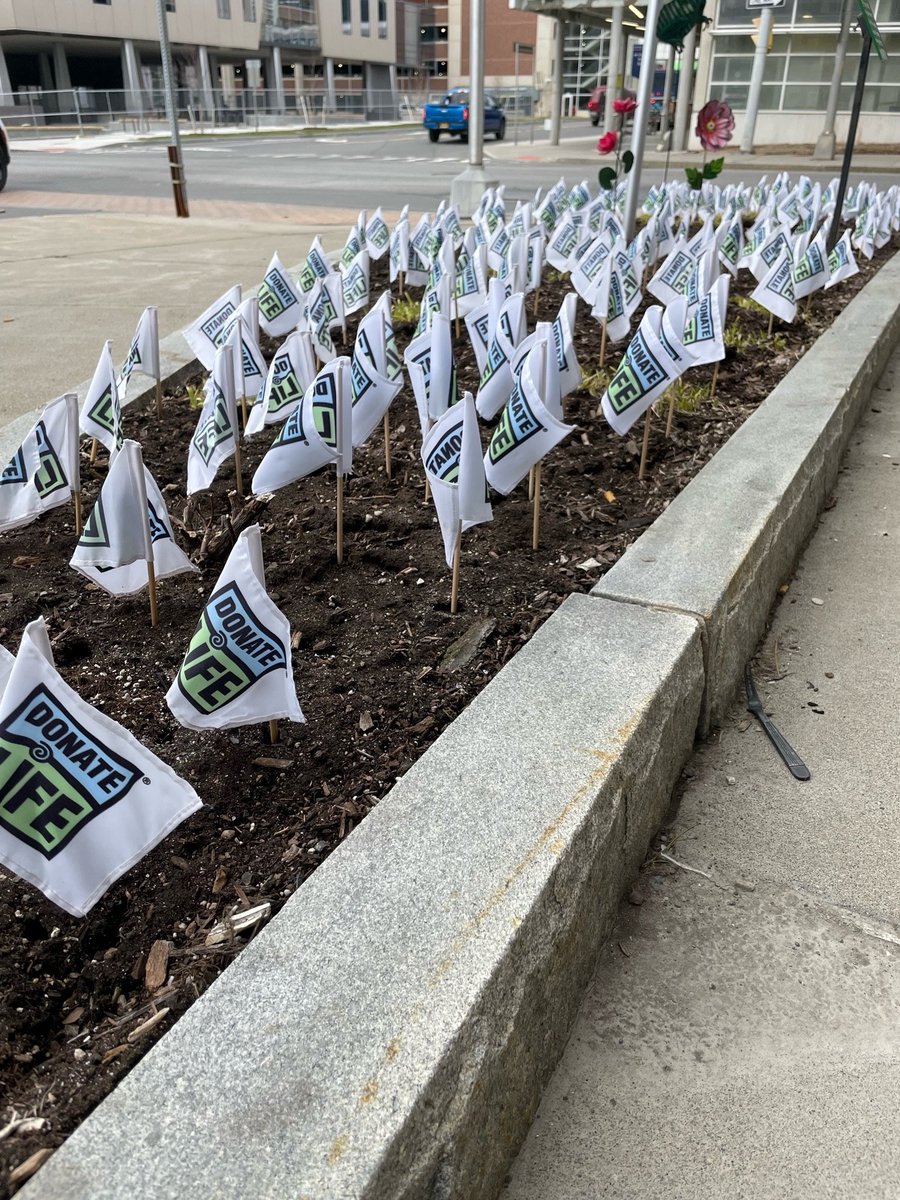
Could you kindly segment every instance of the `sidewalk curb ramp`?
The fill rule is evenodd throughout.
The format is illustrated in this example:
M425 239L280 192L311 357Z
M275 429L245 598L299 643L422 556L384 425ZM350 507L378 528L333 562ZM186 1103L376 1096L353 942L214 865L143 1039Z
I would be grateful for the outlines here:
M635 876L694 741L722 709L828 494L850 432L900 333L900 257L895 256L849 304L842 316L589 596L571 596L462 713L208 990L21 1190L22 1200L179 1200L186 1194L271 1200L488 1200L496 1196L562 1050L623 890Z

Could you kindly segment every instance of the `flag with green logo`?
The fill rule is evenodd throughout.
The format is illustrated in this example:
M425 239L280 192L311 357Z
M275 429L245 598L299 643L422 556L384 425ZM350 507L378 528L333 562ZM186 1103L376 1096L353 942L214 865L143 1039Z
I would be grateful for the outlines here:
M484 471L483 452L473 398L467 391L461 402L449 409L432 427L424 439L421 454L442 534L447 565L452 567L458 535L477 524L492 520L493 516Z
M256 524L244 530L238 538L202 612L179 671L166 694L166 702L179 724L192 729L230 728L272 720L306 722L297 699L292 672L289 622L271 599L266 590L260 526Z
M124 402L131 375L136 371L156 380L160 380L160 365L157 306L148 306L141 315L124 364L118 378L118 389L121 401Z
M311 334L306 331L295 331L286 338L272 360L265 381L249 414L244 433L248 437L261 431L265 426L282 422L299 406L306 391L316 374L316 363Z
M111 354L111 342L107 341L102 350L80 412L80 427L81 433L102 443L111 452L121 446L123 440L120 398L115 370Z
M624 436L635 422L681 372L684 368L672 356L660 336L660 329L663 313L662 306L652 306L646 312L601 400L601 406L605 419L617 434Z
M349 377L350 359L343 355L328 363L318 374L304 396L303 400L282 425L278 435L254 474L251 486L253 494L260 495L276 491L328 465L334 464L343 476L352 470L352 403Z
M195 321L183 330L183 337L197 358L207 371L212 371L215 360L216 350L223 344L233 321L234 316L241 304L241 289L236 284L205 309Z
M851 232L848 228L828 255L827 263L829 272L828 281L825 286L827 290L844 279L858 273L859 268L850 243Z
M540 354L546 353L547 346L539 342L526 358L489 444L484 459L485 474L489 485L502 494L508 494L550 450L565 438L575 428L560 421L544 404L540 392L544 372Z
M779 255L752 293L751 298L784 321L791 322L795 319L797 308L793 279L793 263L791 247L789 243L782 247Z
M389 248L390 234L388 227L384 219L380 206L368 221L365 228L365 245L371 259L376 260L380 259Z
M118 878L141 859L202 804L196 792L122 726L84 701L56 672L43 618L27 625L0 699L0 862L74 917L83 917Z
M217 351L212 375L207 386L206 396L188 452L187 495L210 487L222 463L234 454L239 436L233 369L233 344L237 339L237 330L230 341Z
M112 595L135 594L148 585L147 561L152 561L157 579L197 570L177 544L163 497L152 475L143 463L141 449L137 442L126 440L114 459L70 561L70 565Z
M437 313L430 328L413 339L404 351L404 359L416 402L423 438L433 423L458 401L457 375L453 352L450 319L443 314Z
M301 297L287 270L276 252L272 258L257 294L259 318L260 323L267 334L272 337L282 337L296 327L302 315Z
M36 519L41 513L67 503L75 492L80 491L79 416L77 395L70 393L56 399L45 406L38 420L0 473L0 532L20 527Z
M489 346L485 366L482 372L476 397L476 405L479 415L485 420L491 420L499 413L508 400L513 387L513 377L510 363L517 348L526 335L527 329L523 294L514 292L503 305L498 315L494 336Z

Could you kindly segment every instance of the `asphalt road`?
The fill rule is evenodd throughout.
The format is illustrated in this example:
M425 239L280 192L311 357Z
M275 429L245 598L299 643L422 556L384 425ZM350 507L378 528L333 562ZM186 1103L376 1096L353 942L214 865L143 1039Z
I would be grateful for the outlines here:
M423 130L416 128L301 136L254 135L190 140L184 143L186 178L191 198L219 201L262 202L336 208L372 207L377 204L393 210L408 202L414 211L431 209L449 192L451 181L467 164L467 147L454 139L431 144ZM73 148L16 152L14 142L8 196L15 191L47 193L30 208L7 208L8 216L54 210L51 193L168 198L171 194L164 145L145 143L85 150ZM599 161L583 141L572 147L572 161L561 163L529 161L528 127L520 131L519 147L523 161L490 162L491 139L485 143L486 164L492 175L505 184L510 199L530 197L537 187L547 187L563 174L573 183L583 176L594 180ZM643 177L647 185L662 178L661 169L646 168ZM583 135L591 132L586 121L572 122L569 128ZM725 182L749 176L745 171L722 173ZM896 181L894 176L873 177L883 186ZM829 177L837 168L829 163L824 171ZM543 131L536 128L535 140L544 141Z

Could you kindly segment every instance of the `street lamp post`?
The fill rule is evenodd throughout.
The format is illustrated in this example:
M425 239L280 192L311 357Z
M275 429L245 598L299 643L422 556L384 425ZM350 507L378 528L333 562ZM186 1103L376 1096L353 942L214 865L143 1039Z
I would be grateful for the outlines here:
M483 165L484 113L484 39L485 17L484 0L470 0L470 62L468 140L468 165L465 171L453 180L451 186L451 202L469 214L474 212L485 189L496 185L497 181L489 179Z
M641 173L650 113L655 67L657 40L657 24L662 0L649 0L645 18L645 26L638 91L637 107L635 111L631 147L634 158L633 166L628 178L624 219L625 236L630 240L633 236L641 185Z
M174 91L171 49L169 41L165 0L156 0L163 79L163 86L166 109L172 132L172 143L167 149L173 188L176 213L178 217L189 218L189 213L175 95Z

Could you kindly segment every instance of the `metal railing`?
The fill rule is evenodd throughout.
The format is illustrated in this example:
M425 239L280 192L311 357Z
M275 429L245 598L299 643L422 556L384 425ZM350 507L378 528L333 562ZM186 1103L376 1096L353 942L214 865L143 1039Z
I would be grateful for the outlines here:
M182 87L175 92L179 121L185 132L230 129L255 129L280 126L305 128L377 122L420 122L427 95L364 88L361 78L340 78L332 91L324 87L294 91L286 78L283 96L273 89L204 90ZM134 93L125 90L77 88L54 92L33 88L0 94L0 117L12 131L49 134L76 131L83 134L110 132L151 133L167 121L162 87Z

